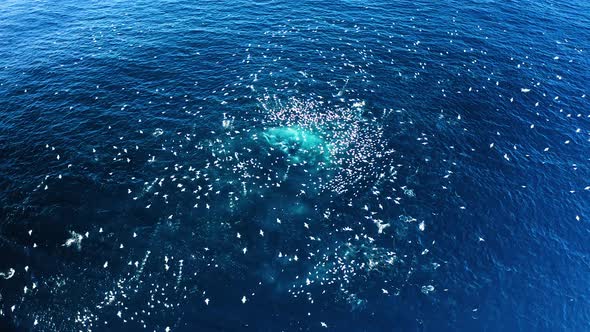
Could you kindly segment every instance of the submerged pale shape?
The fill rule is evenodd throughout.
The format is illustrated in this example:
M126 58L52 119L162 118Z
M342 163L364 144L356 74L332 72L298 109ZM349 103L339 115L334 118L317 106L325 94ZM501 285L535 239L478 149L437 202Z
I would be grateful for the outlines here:
M305 163L309 163L328 162L330 148L323 139L311 131L303 129L299 127L273 127L265 131L263 135L268 143L274 148L278 149L286 155L289 162L294 164Z

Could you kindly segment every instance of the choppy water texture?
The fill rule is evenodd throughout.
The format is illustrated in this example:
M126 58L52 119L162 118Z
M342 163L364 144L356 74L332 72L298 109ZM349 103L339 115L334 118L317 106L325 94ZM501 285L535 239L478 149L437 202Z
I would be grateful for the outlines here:
M589 161L590 7L586 1L298 1L180 1L6 1L0 4L0 316L2 331L582 331L590 329L590 180Z

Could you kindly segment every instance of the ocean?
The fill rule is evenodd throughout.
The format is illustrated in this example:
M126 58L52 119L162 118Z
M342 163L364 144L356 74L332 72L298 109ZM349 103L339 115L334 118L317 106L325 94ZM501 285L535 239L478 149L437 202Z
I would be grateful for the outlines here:
M586 1L521 0L363 1L95 1L1 1L0 5L0 331L590 331L590 56L590 3Z

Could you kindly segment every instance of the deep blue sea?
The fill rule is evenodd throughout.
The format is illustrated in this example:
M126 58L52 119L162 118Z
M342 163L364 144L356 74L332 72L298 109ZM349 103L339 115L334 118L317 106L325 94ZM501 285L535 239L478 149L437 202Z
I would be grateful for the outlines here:
M1 0L0 6L0 331L590 331L590 95L590 2L585 0L297 1L144 1Z

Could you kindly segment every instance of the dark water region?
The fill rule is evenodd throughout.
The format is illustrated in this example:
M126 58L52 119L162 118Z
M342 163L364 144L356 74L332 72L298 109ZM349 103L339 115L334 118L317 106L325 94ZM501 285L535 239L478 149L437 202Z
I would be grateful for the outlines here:
M590 6L586 1L396 1L289 2L285 1L142 1L7 1L0 4L0 330L4 331L582 331L590 329L590 251L589 88Z

